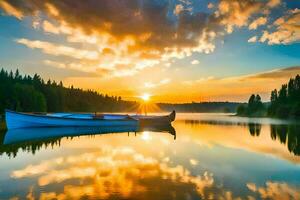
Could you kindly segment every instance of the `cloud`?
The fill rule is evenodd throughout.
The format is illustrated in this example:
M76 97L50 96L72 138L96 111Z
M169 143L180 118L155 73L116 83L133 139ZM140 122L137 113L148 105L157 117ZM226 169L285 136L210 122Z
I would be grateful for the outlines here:
M60 27L58 27L49 22L50 21L45 20L43 23L43 30L48 33L58 34L62 32L60 29Z
M178 16L178 15L184 11L191 12L192 10L192 8L190 7L185 7L181 4L177 4L175 7L174 11L174 15Z
M36 40L30 40L23 38L15 40L17 43L22 44L30 48L35 49L41 49L44 53L57 56L63 55L61 56L66 56L78 59L89 59L93 60L97 59L98 55L97 51L92 51L76 49L68 46L58 45L48 42Z
M214 8L214 4L210 2L209 4L208 2L207 8L210 9Z
M281 0L270 0L267 4L267 6L272 7L270 8L275 7L281 4Z
M179 0L180 2L187 5L191 5L192 4L190 0Z
M174 13L175 15L179 15L184 9L183 5L179 4L175 6Z
M99 66L95 63L96 64L91 63L77 62L66 62L68 61L61 62L50 60L45 60L43 61L46 65L61 69L69 69L82 72L92 73L104 76L112 72L111 71L111 70L107 68L102 68L104 67Z
M285 79L290 78L296 75L296 74L300 74L300 67L298 66L294 66L296 67L290 67L281 69L277 69L265 72L255 74L244 76L239 77L239 79L245 81L253 79L262 79L264 80L269 79L273 80L276 79L280 79L284 78Z
M169 83L170 83L171 80L167 78L165 79L164 79L160 81L157 83L150 82L146 82L144 85L144 87L149 88L155 88L160 86L165 85Z
M190 62L192 63L190 64L194 65L198 65L200 63L199 60L194 60Z
M246 185L248 189L254 192L258 191L257 190L257 188L255 184L253 183L247 183Z
M23 13L19 10L14 7L8 3L4 1L1 1L0 4L0 8L2 8L8 15L13 16L20 20L24 17Z
M254 36L248 39L249 44L250 43L253 43L257 41L257 36Z
M159 3L151 1L147 1L143 2L138 0L121 2L116 0L106 0L99 2L90 1L84 2L76 2L69 0L55 2L46 0L37 2L31 0L21 1L17 3L9 1L11 6L17 9L23 10L26 15L32 15L37 11L41 11L57 21L66 23L70 26L80 28L87 34L94 32L102 33L106 33L118 40L121 41L127 37L132 37L135 42L134 47L130 50L135 50L139 48L144 48L148 50L155 50L164 51L164 48L176 46L178 50L189 47L197 47L199 38L202 34L205 21L205 14L198 13L194 14L190 13L186 13L179 17L178 21L179 23L175 23L168 17L167 13L170 6L168 1L163 1ZM149 33L151 34L145 40L138 36ZM178 12L183 10L183 5L176 5ZM190 27L188 32L182 31L188 27ZM192 32L194 37L190 37ZM183 20L184 24L179 22Z
M207 77L206 77L195 80L189 81L183 81L182 83L186 85L194 85L205 82L210 81L215 79L215 77L211 76Z
M223 100L234 101L244 101L248 100L249 96L254 93L259 93L264 100L269 100L270 93L273 89L281 87L281 85L285 83L292 77L300 73L300 67L296 66L297 67L291 67L280 69L272 70L254 74L237 76L227 77L223 78L211 77L206 77L194 80L182 81L182 87L176 87L176 92L183 92L188 93L189 98L199 98L199 96L204 100L209 101L210 98L221 101ZM232 91L235 91L235 95L232 94ZM262 84L265 87L261 87Z
M142 1L138 0L121 2L116 0L107 0L96 2L91 0L84 2L75 2L71 0L57 1L44 0L44 1L25 0L15 1L5 0L2 4L11 9L4 10L10 14L9 10L16 10L22 13L22 17L27 16L34 18L37 14L41 19L38 23L33 22L35 27L41 25L42 30L47 34L52 34L66 37L66 41L60 44L56 44L47 41L31 40L23 38L18 40L17 42L31 48L41 49L44 53L56 56L62 55L82 60L73 61L84 67L83 63L87 63L91 59L100 61L93 66L108 67L112 69L119 70L117 65L126 65L128 69L114 72L118 76L125 76L135 74L145 68L153 66L162 62L167 62L173 58L177 58L181 59L191 55L196 52L201 53L209 53L213 52L215 47L214 42L216 35L213 29L208 27L209 15L198 11L194 12L190 12L192 8L189 1L183 1L175 7L176 22L169 14L171 7L170 1L153 2L155 1ZM82 48L78 49L77 42ZM21 19L20 15L13 15ZM84 69L81 71L88 71Z
M221 0L218 6L218 9L215 14L217 15L219 19L221 24L223 24L226 28L227 33L232 33L235 27L242 27L247 25L250 17L255 14L259 13L261 9L261 6L263 6L262 2L256 1L251 1L245 0L247 1L231 0Z
M264 25L267 23L267 18L265 17L260 17L256 19L249 25L249 30L253 30L257 29L257 27Z
M195 159L191 159L189 160L191 165L195 166L198 165L198 161Z
M280 4L280 0L258 1L246 0L242 1L238 0L220 0L220 3L218 5L218 9L214 12L216 21L221 24L225 26L225 31L229 34L233 32L235 28L240 28L249 24L249 20L255 15L260 15L270 13L270 10ZM266 19L265 20L263 16L261 20L259 17L260 23L256 22L250 27L255 29L258 25L262 25Z
M49 36L56 35L62 37L57 44L49 41L19 39L18 42L30 48L40 49L45 53L54 56L67 56L74 59L71 63L77 62L76 66L86 68L81 71L90 71L91 68L98 73L104 69L108 69L112 71L109 75L124 76L136 74L145 69L163 63L169 63L173 58L182 59L197 53L211 53L215 51L217 39L231 33L237 28L249 26L250 30L267 23L266 16L272 9L280 4L280 0L268 0L264 1L248 0L221 0L216 4L208 3L208 7L213 10L205 12L193 5L192 1L182 0L175 4L168 0L156 1L130 0L121 1L117 0L110 0L96 1L92 0L82 1L65 0L59 1L43 0L39 1L33 0L2 0L0 6L7 14L22 20L27 17L32 19L34 27L39 27ZM289 43L299 40L295 22L299 19L291 17L284 19L284 23L278 27L279 34L266 29L260 40L271 44L284 43ZM94 64L89 60L98 60ZM68 68L69 63L62 63ZM289 15L297 15L296 12ZM59 59L51 61L59 62ZM99 70L93 69L99 66ZM258 18L253 21L253 17Z
M172 63L168 62L164 64L166 65L165 66L168 68L172 65L170 64Z
M260 39L260 42L266 42L270 45L277 44L288 44L292 43L297 42L300 40L300 28L299 24L300 18L300 13L296 10L292 10L285 16L283 16L277 19L274 23L275 31L271 32L266 30L263 33L263 34Z

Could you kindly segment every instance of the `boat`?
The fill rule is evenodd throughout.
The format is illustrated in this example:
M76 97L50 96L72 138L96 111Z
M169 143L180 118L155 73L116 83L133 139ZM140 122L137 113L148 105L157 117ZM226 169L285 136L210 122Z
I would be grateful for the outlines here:
M114 118L110 117L108 118L104 115L96 115L98 114L90 115L75 114L63 115L60 116L58 115L38 114L34 113L24 113L7 110L5 115L7 128L8 130L13 129L23 128L44 127L95 127L118 126L137 126L139 121L133 118L128 115L116 116Z
M6 110L6 116L5 114L7 128L8 130L13 129L23 128L46 127L100 127L123 126L139 126L153 124L169 124L175 120L176 114L174 110L171 114L164 116L151 116L137 115L103 114L97 114L66 113L52 113L48 114L34 113L25 113Z
M131 116L134 118L138 120L141 127L142 126L146 126L150 125L151 126L169 124L175 120L176 116L176 112L174 110L168 115L163 116L147 115L139 115Z

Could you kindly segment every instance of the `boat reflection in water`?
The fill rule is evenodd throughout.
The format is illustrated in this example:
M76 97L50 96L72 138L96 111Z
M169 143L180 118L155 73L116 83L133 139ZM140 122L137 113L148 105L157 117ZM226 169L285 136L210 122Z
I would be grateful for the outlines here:
M154 126L125 126L103 127L62 127L56 128L52 127L48 128L34 128L16 129L8 130L2 138L2 145L0 145L0 154L5 153L10 156L15 157L19 149L25 150L34 153L45 145L46 149L49 146L60 146L60 142L62 138L70 138L88 135L92 136L96 135L107 134L127 134L128 136L133 133L135 135L147 132L168 133L172 135L175 141L176 137L176 132L174 128L170 125L158 125Z

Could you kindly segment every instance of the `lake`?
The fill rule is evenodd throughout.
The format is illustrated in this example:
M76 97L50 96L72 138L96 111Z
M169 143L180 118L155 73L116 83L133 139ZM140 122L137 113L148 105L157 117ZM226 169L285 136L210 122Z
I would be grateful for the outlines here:
M249 199L300 199L300 127L297 122L271 119L255 119L243 118L222 114L178 114L176 121L169 127L159 127L151 129L140 130L130 127L117 127L110 129L83 128L35 129L11 131L0 135L0 199L152 199Z

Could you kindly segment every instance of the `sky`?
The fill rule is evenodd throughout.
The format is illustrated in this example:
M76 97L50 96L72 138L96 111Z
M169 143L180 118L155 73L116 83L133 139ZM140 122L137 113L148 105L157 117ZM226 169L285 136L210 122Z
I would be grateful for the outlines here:
M186 102L215 101L233 101L242 102L247 101L252 92L260 94L264 101L268 101L271 90L278 88L292 77L300 73L300 1L296 0L89 0L83 1L63 0L59 1L43 0L0 0L0 67L9 70L19 69L23 74L39 74L45 79L62 80L65 86L72 86L87 89L92 89L105 94L122 96L126 100L136 100L144 93L150 94L152 101L177 103Z

